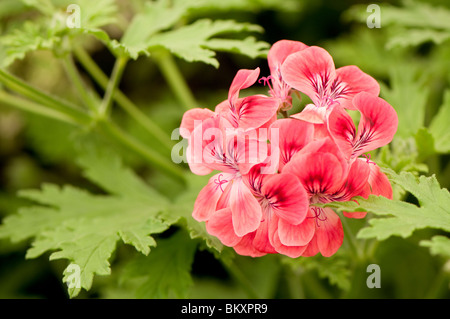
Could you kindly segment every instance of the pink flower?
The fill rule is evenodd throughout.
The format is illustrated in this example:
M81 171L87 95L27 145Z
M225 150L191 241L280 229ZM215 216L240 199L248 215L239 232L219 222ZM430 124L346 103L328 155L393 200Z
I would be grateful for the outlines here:
M296 177L288 174L261 174L261 167L266 164L259 164L252 167L248 174L242 178L248 186L259 205L262 214L259 226L255 231L244 236L240 236L236 233L234 228L230 226L230 219L232 222L232 210L227 207L219 210L210 217L206 224L209 233L218 237L225 245L232 246L242 254L246 254L252 256L278 252L273 246L272 239L280 224L299 225L305 220L309 207L308 197L305 190L302 185Z
M308 47L308 46L301 42L288 40L281 40L275 43L274 43L268 53L268 63L271 74L269 77L264 77L260 79L269 85L269 94L273 97L278 99L279 103L278 109L282 111L289 110L292 106L291 87L283 79L281 72L281 66L287 57L291 54L302 50Z
M310 215L315 221L315 228L314 235L302 254L308 256L316 255L319 251L323 256L331 256L338 250L342 243L344 235L340 219L332 209L313 206L313 204L337 201L347 201L356 196L366 195L370 170L368 162L356 161L349 165L342 156L339 150L330 138L312 142L306 147L294 155L290 162L285 165L283 172L294 175L299 179L309 195L310 209ZM290 231L295 233L299 231L294 228Z
M392 188L387 177L366 153L389 143L397 130L398 119L394 109L385 101L378 97L379 85L375 80L355 66L348 66L336 69L330 55L322 48L310 47L300 42L283 40L274 44L267 55L271 76L261 79L269 84L269 96L255 95L240 98L240 91L254 85L259 76L259 68L252 70L239 70L231 83L227 99L217 105L214 111L207 109L194 109L185 113L181 125L181 135L188 139L187 159L191 170L194 174L205 175L217 171L200 192L194 205L193 217L200 222L205 222L207 231L220 239L224 245L232 247L239 254L255 257L277 253L292 257L321 255L332 256L342 244L344 234L340 218L332 209L316 205L337 201L357 200L357 196L367 197L371 194L392 198ZM307 105L302 112L287 119L277 120L277 113L292 107L292 93L298 91L308 95L314 104ZM358 111L361 115L357 129L346 109ZM344 212L344 217L361 218L367 214L363 212Z
M192 133L195 127L194 122L204 121L215 116L219 115L227 119L233 128L253 129L267 126L276 119L276 115L278 107L277 100L263 95L254 95L243 98L239 98L240 90L247 88L254 84L259 76L260 71L258 67L254 70L239 70L236 75L231 84L228 95L228 99L220 103L216 106L215 111L205 108L195 108L184 113L180 127L181 129L181 136L188 139L191 132Z
M192 171L201 174L207 174L215 170L222 172L211 177L208 183L200 192L194 206L193 217L199 221L205 221L210 219L216 211L219 200L223 200L227 197L226 203L232 218L233 229L237 236L242 236L257 229L261 219L261 210L259 204L241 178L254 165L265 158L259 159L257 150L253 151L257 146L257 141L239 138L237 134L228 134L223 128L231 126L226 119L218 116L204 121L201 126L196 127L189 142L189 146L195 149L196 135L208 136L206 128L214 128L214 137L201 144L199 152L191 151L188 147L188 153L192 154L189 164Z
M355 66L346 66L336 69L332 58L328 52L321 47L311 46L288 56L281 67L281 73L284 80L288 85L310 97L313 103L306 106L302 112L295 117L316 123L320 123L326 121L327 115L335 105L340 105L345 108L353 109L351 102L352 98L358 93L363 91L377 95L379 94L379 84L371 77Z

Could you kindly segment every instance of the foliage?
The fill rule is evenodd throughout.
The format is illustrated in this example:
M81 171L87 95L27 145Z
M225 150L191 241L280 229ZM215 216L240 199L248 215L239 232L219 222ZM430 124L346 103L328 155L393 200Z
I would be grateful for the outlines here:
M64 289L69 297L187 298L192 297L268 298L423 297L448 298L448 262L450 258L450 194L449 134L450 103L449 76L450 68L449 5L415 0L403 1L397 5L381 3L381 29L366 28L367 5L329 7L324 3L314 4L304 1L241 0L235 1L191 0L124 1L120 0L77 1L81 14L80 27L69 28L67 22L74 18L74 11L67 11L70 0L5 0L0 3L0 154L2 180L0 187L0 297L47 297ZM379 196L322 204L339 212L369 212L365 220L344 219L345 241L337 256L291 259L272 255L254 259L239 256L206 231L205 224L195 221L191 216L195 199L210 177L193 175L185 164L174 164L170 158L172 147L179 141L171 139L171 132L178 127L184 110L196 106L212 108L227 97L226 89L238 69L261 66L261 76L270 73L263 58L273 42L284 38L301 41L300 30L308 30L309 36L322 44L335 57L336 67L353 63L381 82L381 96L395 108L399 119L398 131L391 144L374 153L372 158L388 176L394 191L392 200ZM379 263L390 283L377 290L367 289L365 267L371 263ZM345 32L326 34L321 28L325 9L332 13ZM400 263L402 257L416 264L424 279L415 281L417 273L405 273ZM68 288L73 264L81 267L81 288ZM38 278L57 278L56 282L36 293L35 284ZM294 99L294 110L303 108L307 100ZM414 290L409 282L418 283Z

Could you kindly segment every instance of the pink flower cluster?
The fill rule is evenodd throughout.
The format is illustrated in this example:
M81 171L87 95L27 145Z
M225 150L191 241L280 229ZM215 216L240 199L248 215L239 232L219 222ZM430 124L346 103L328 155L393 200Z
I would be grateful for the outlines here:
M271 76L260 78L260 70L239 70L231 84L227 99L215 107L215 111L196 108L185 113L180 127L182 136L188 139L187 159L192 173L203 175L218 171L200 192L194 206L193 217L200 222L205 222L207 231L220 239L224 245L232 247L238 254L256 257L271 253L283 254L291 257L312 256L320 252L324 256L332 256L342 244L344 234L339 216L331 208L320 208L313 204L351 200L356 196L380 195L392 198L392 188L387 178L365 153L390 143L397 129L398 119L395 110L379 96L379 84L356 66L346 66L336 69L332 58L325 49L295 41L283 40L274 44L267 55ZM292 106L292 93L308 95L312 102L299 113L286 118L278 119L278 114L287 112ZM240 91L255 84L258 79L269 87L269 94L240 97ZM357 128L347 110L361 114ZM345 217L362 218L366 213L344 213Z

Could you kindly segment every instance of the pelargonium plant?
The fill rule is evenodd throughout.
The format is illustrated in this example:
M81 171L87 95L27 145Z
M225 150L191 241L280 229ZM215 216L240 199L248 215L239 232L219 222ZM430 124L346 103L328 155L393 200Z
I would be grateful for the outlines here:
M188 139L187 159L192 173L203 176L217 170L197 196L192 216L199 222L205 222L207 231L227 246L233 247L238 254L256 257L268 254L280 254L295 258L301 256L313 256L319 253L326 257L334 255L343 243L344 232L340 218L332 208L320 205L337 201L350 201L359 196L366 198L371 194L392 198L392 187L387 177L370 157L369 152L390 143L397 129L398 119L394 107L378 96L380 88L376 80L355 66L346 66L336 69L332 57L325 49L296 41L282 40L273 45L268 54L269 77L260 77L260 69L238 71L231 84L227 99L216 106L215 110L196 108L185 112L180 128L182 136ZM292 106L292 94L306 94L312 101L300 113L287 115ZM240 91L248 88L258 82L263 82L269 88L268 95L255 95L240 97ZM365 212L343 212L343 218L365 218ZM359 123L357 128L348 110L359 113Z

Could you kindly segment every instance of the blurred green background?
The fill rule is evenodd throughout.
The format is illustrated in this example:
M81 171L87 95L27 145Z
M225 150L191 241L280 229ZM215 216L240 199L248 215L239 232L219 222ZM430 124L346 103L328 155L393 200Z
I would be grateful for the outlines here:
M257 38L271 44L284 38L325 47L333 57L337 67L354 64L377 79L382 87L381 96L394 106L399 115L400 125L396 139L382 160L397 171L406 170L436 175L442 187L450 187L449 152L442 145L448 144L449 135L437 136L428 130L445 99L445 92L450 86L450 35L450 28L425 23L415 1L394 1L379 3L381 10L381 28L368 28L365 22L370 13L365 10L370 1L288 1L251 1L244 7L199 11L188 19L192 21L199 18L228 19L259 24L266 31ZM426 229L406 239L394 237L379 243L373 259L381 268L381 289L368 289L365 283L368 274L363 264L348 273L348 257L338 255L332 262L311 257L311 261L284 260L282 269L273 255L258 259L236 257L236 262L258 288L271 298L292 296L311 298L449 298L449 263L441 256L431 255L428 249L418 245L419 240L440 232ZM42 183L71 184L97 191L95 187L83 178L74 160L76 152L72 137L81 133L69 125L0 105L0 220L28 202L15 196L17 191L26 188L38 188ZM32 260L24 260L28 242L12 244L7 240L0 240L0 298L68 298L60 274L64 263L59 261L48 261L48 254ZM129 61L119 88L169 134L180 124L182 113L158 68L150 59L141 57L135 61ZM261 77L269 74L266 59L253 59L230 53L218 53L219 69L200 63L190 63L177 59L177 63L200 106L212 108L226 98L231 80L239 69L261 67ZM63 68L49 51L37 51L14 63L9 70L35 86L70 100L76 99L73 88L65 76ZM197 251L192 268L195 284L189 296L196 298L245 298L246 294L235 286L227 272L210 252ZM177 184L151 168L138 156L118 147L124 160L155 188L168 195L181 189ZM92 290L80 297L107 298L129 297L134 285L116 287L114 271L111 277L98 277ZM0 0L0 31L4 32L33 14L19 1ZM107 48L95 41L88 43L90 55L108 75L115 60ZM154 148L159 146L119 111L114 112L115 119L129 132ZM445 17L450 17L450 3L445 0L425 1ZM113 266L131 254L127 247L118 247ZM123 20L127 18L129 1L118 0ZM358 230L365 221L349 221L351 228ZM412 33L423 29L430 35L421 39ZM292 287L292 278L303 280L302 288ZM119 36L120 32L112 26L108 31ZM397 11L385 9L396 5ZM411 196L407 199L414 203L415 199Z

